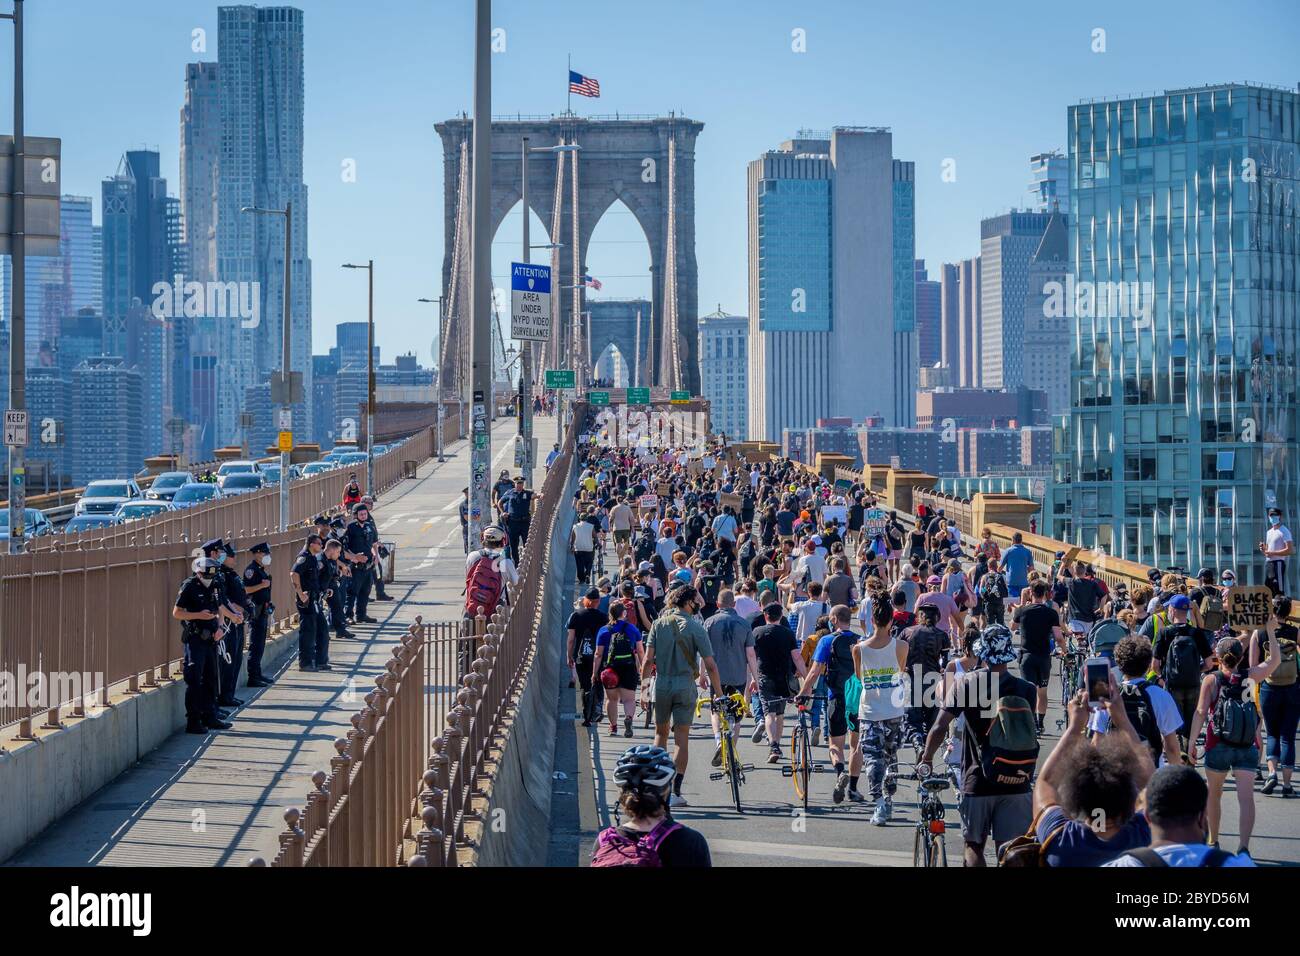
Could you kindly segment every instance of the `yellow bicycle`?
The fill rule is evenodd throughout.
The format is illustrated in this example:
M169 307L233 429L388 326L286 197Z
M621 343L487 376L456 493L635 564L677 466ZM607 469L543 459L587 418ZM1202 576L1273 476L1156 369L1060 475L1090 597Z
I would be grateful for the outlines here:
M694 716L699 717L704 705L708 704L719 717L719 729L721 736L721 770L710 774L710 780L719 780L725 777L729 780L734 805L737 813L743 813L740 795L740 787L744 782L745 771L754 769L753 764L742 764L737 755L731 727L751 712L745 699L740 693L733 693L727 696L711 699L707 697L698 697Z

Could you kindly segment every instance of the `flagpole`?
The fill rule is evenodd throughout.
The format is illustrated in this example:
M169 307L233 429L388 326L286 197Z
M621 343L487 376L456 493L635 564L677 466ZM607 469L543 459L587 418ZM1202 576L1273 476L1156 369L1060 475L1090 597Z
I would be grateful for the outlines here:
M568 76L566 76L566 90L568 90L566 105L566 112L572 115L571 104L571 97L572 93L571 86L571 76L572 72L571 67L571 52L568 56Z

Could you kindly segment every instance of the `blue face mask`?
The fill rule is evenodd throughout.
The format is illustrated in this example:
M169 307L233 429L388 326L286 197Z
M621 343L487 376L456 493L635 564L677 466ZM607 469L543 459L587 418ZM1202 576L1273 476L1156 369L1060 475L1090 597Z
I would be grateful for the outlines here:
M1269 517L1269 524L1276 527L1276 526L1280 525L1280 516L1274 515Z

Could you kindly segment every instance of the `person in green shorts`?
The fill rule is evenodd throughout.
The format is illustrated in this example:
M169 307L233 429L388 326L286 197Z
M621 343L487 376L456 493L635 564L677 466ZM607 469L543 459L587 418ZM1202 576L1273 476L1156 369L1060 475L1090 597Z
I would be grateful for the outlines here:
M668 608L652 625L646 637L646 649L641 674L643 688L648 688L650 674L657 672L654 705L655 745L666 749L670 726L674 737L676 773L669 802L670 807L687 805L681 790L688 759L689 737L697 696L696 687L704 687L706 683L699 676L701 661L707 674L710 697L715 699L721 692L722 686L707 631L695 616L703 601L694 587L687 585L673 589L668 596Z

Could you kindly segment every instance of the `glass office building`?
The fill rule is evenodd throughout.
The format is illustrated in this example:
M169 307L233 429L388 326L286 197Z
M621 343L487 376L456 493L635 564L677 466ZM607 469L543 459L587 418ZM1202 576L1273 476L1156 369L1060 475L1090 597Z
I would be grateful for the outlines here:
M1072 312L1071 407L1068 434L1071 485L1057 487L1069 506L1049 509L1055 519L1048 533L1146 565L1234 568L1243 582L1262 583L1263 566L1255 547L1263 538L1268 507L1280 507L1293 528L1297 519L1296 350L1300 328L1297 181L1300 171L1300 95L1288 90L1231 83L1116 101L1085 102L1068 110L1070 199L1069 250L1073 287L1063 297Z

